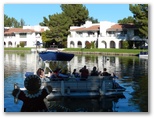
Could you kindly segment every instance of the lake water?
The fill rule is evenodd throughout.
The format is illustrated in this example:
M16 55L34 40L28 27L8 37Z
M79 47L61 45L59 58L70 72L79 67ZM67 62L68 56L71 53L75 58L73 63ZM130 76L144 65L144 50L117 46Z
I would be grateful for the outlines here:
M84 111L87 112L148 112L148 59L141 59L135 56L129 57L112 56L94 55L76 55L71 61L68 66L68 70L72 72L75 67L79 72L79 69L86 65L90 72L92 70L93 66L97 66L98 70L103 71L103 68L106 67L109 73L114 73L120 78L116 80L120 83L120 85L126 88L126 91L124 91L123 95L119 96L107 97L103 96L99 97L91 97L93 98L85 97L62 97L56 98L50 101L49 102L51 111L56 112L62 111L63 112L67 111L76 112ZM37 67L38 66L42 66L34 53L18 53L20 52L15 53L5 52L4 55L4 107L7 112L19 112L22 105L22 101L18 101L18 104L14 103L14 98L11 94L14 86L14 83L18 83L19 87L23 87L24 79L24 74L27 72L32 72L36 71ZM36 65L37 62L37 66Z

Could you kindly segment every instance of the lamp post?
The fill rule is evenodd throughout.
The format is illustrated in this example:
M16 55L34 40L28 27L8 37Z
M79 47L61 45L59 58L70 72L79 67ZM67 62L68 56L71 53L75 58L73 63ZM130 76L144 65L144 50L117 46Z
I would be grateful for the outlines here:
M53 43L53 49L55 47L55 43Z
M37 51L37 36L36 38L36 53Z

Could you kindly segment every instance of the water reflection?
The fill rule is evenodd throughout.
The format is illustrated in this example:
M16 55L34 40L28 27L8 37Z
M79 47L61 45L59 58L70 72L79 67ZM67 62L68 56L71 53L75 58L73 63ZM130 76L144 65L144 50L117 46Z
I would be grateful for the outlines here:
M65 111L70 112L117 112L117 107L116 105L119 99L125 99L125 97L122 93L122 95L109 97L101 96L103 97L96 96L98 97L90 97L92 98L86 97L58 97L50 101L49 100L47 105L49 106L50 111L59 112L67 112Z
M140 59L137 57L124 57L96 55L76 55L71 61L68 66L68 68L72 73L74 68L76 68L78 72L80 70L79 69L86 65L90 72L92 70L93 66L95 66L100 70L98 71L102 71L105 66L111 74L114 72L119 78L117 81L123 86L127 89L124 93L125 98L106 98L102 97L92 98L59 98L52 101L50 101L52 111L53 110L65 110L60 107L69 109L71 111L97 111L130 112L147 112L148 110L148 60L144 59ZM4 106L6 109L6 111L11 111L13 106L15 109L12 111L20 111L20 107L13 103L13 98L11 94L13 88L13 84L18 82L20 87L23 87L24 77L25 72L30 71L34 72L36 69L36 63L38 67L39 66L44 66L39 63L39 60L35 53L6 53L5 51L4 56ZM107 104L109 105L104 105Z

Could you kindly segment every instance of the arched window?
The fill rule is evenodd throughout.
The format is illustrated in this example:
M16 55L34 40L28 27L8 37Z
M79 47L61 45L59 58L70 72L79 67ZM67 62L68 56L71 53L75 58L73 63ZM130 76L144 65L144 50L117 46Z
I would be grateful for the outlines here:
M116 42L112 41L110 43L110 48L115 48L115 43Z
M80 41L78 41L77 46L78 44L78 48L82 48L82 42Z
M73 48L74 46L74 42L72 40L70 43L70 47Z

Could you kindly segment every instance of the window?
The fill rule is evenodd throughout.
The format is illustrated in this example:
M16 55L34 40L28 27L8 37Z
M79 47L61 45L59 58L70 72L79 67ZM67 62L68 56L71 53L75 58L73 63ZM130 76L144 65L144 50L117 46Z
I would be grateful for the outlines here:
M78 32L76 33L82 37L83 36L82 32Z
M20 33L19 36L20 34L20 38L27 38L27 34L25 33Z
M90 32L89 30L88 35L94 35L94 32Z

